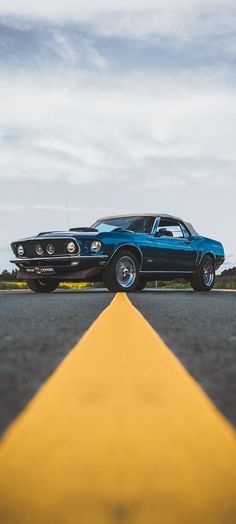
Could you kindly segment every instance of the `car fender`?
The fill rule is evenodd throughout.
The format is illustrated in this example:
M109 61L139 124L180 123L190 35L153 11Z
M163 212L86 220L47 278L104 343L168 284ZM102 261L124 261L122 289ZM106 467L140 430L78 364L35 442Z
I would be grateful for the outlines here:
M104 267L106 267L111 261L118 252L119 251L123 249L125 249L129 250L134 254L138 255L139 268L141 268L143 263L143 255L141 250L137 245L130 243L122 243L124 244L119 244L114 250L109 259Z
M199 252L199 257L197 261L197 266L199 266L205 256L210 256L213 260L215 264L216 260L216 255L211 251L207 250L200 253Z

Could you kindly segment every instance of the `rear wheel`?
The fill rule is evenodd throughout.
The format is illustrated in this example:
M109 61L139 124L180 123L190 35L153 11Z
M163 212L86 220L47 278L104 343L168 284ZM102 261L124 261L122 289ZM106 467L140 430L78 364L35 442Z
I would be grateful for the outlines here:
M55 279L50 280L44 279L30 279L32 280L27 280L27 284L29 288L33 291L37 293L48 293L52 292L58 287L59 283L59 281Z
M126 292L135 290L138 280L138 263L136 258L134 254L129 251L123 250L118 253L114 257L109 264L104 270L103 275L103 279L104 283L109 290L113 292L122 291Z
M210 291L214 285L215 277L215 270L214 263L211 257L207 256L205 257L204 257L202 261L198 267L196 272L190 282L191 282L192 288L196 291Z

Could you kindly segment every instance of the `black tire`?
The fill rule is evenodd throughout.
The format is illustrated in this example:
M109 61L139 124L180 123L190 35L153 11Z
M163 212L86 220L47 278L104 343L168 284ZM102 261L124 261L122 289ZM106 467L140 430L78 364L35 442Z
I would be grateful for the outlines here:
M103 274L103 281L105 285L110 291L115 292L122 291L127 292L135 290L139 277L138 273L139 269L139 265L137 260L134 254L127 250L121 250L114 256L108 266L104 269ZM131 273L130 279L127 273L127 279L125 274L122 275L122 262L124 267L123 274L127 267L133 268L133 274ZM123 278L123 286L121 281Z
M143 290L146 286L147 282L148 281L142 278L139 278L139 279L135 288L135 291L139 292Z
M192 287L195 291L203 291L208 292L213 288L215 280L215 270L214 263L211 257L209 256L205 256L199 265L196 271L196 272L190 282Z
M37 293L50 293L54 291L58 286L59 285L59 281L55 279L30 279L32 280L27 280L27 284L29 288L33 291Z

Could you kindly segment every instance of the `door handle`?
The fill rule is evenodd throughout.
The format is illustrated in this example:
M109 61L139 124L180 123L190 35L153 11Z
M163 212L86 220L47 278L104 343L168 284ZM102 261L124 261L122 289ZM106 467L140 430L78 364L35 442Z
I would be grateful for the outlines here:
M183 242L187 245L191 245L191 241L190 240L186 240Z

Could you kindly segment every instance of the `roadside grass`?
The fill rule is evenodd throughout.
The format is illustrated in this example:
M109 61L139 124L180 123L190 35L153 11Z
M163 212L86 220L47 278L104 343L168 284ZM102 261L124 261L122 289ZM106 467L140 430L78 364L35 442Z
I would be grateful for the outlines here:
M28 287L26 283L24 282L0 282L0 290L11 290L24 289L28 289Z
M186 281L182 280L176 281L162 281L148 282L147 288L153 288L186 289L191 288L191 284ZM81 290L87 288L99 288L104 287L103 283L81 283L65 282L61 282L58 288L66 289L70 289ZM226 277L222 277L218 276L215 283L214 288L217 289L229 289L236 290L236 278ZM28 289L26 282L15 281L11 282L6 282L2 281L0 284L0 290L15 290Z
M219 289L236 289L236 278L228 278L230 277L222 278L224 277L217 279L215 283L214 288Z
M84 282L79 283L67 282L61 282L59 285L60 288L71 289L80 289L88 287L88 283L82 283Z
M28 289L26 282L14 281L16 282L0 282L0 290L13 290ZM86 287L89 285L86 283L78 283L66 282L62 282L64 283L60 283L59 287L61 288L70 289L81 289Z
M180 289L186 289L191 288L191 286L189 282L180 280L178 281L156 281L148 282L146 288L161 288Z

